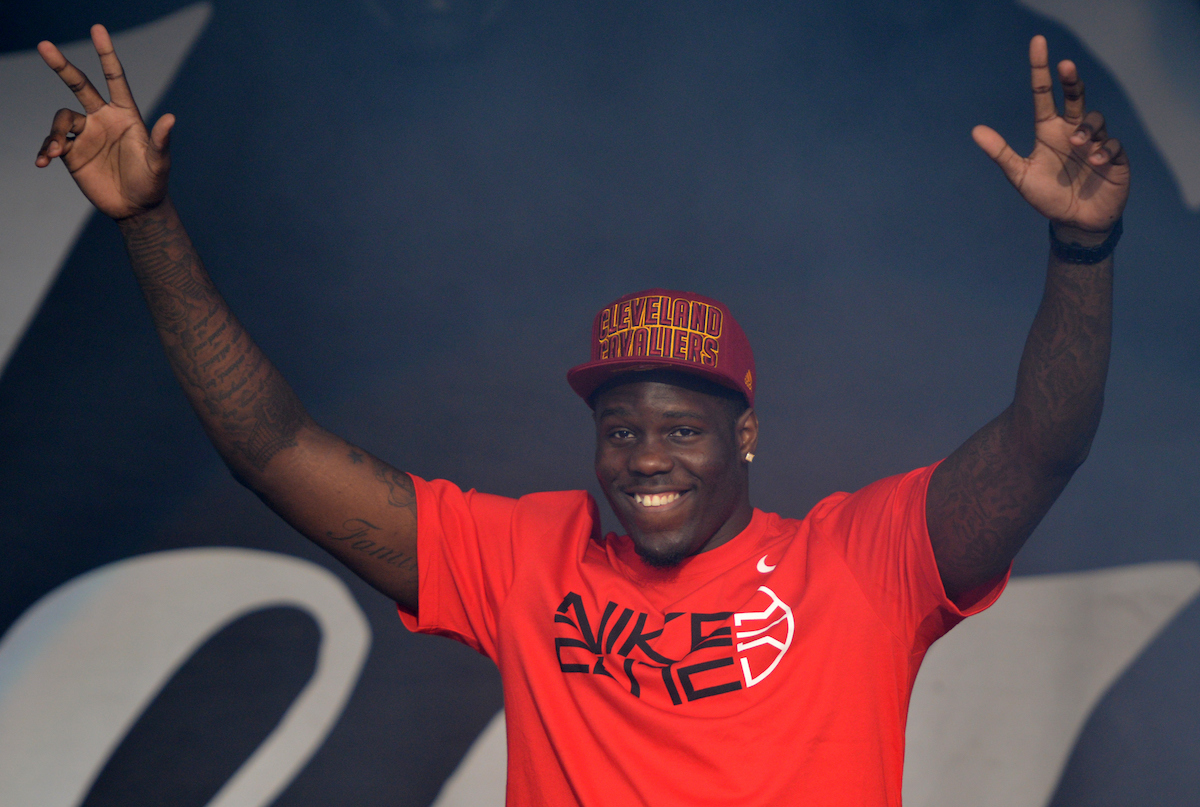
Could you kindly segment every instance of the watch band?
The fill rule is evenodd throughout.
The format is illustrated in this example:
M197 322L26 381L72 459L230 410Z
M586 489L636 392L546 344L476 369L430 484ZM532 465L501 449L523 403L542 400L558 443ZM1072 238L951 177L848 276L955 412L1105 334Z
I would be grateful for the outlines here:
M1050 225L1050 231L1051 251L1054 256L1063 262L1075 264L1089 265L1098 263L1111 255L1120 239L1123 230L1122 219L1118 219L1105 241L1095 247L1087 247L1077 244L1067 244L1056 237L1053 221Z

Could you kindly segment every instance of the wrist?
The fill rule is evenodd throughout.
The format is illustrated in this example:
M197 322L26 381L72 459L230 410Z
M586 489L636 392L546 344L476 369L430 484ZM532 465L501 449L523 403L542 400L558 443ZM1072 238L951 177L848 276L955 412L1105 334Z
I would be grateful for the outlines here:
M1117 225L1117 220L1108 227L1101 230L1088 230L1063 222L1051 220L1050 225L1053 237L1067 244L1073 244L1085 247L1092 247L1097 246L1105 241Z
M1119 217L1109 229L1100 232L1087 230L1057 222L1051 221L1049 229L1052 255L1064 263L1083 264L1095 264L1110 257L1122 234L1122 221Z
M139 230L149 224L160 223L164 217L169 216L174 209L169 196L164 196L161 201L153 206L124 217L113 220L123 232L130 232Z

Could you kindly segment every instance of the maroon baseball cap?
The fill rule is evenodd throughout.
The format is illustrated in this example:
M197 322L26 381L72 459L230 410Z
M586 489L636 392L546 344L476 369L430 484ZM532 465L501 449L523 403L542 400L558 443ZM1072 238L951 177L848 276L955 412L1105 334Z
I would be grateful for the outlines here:
M670 369L702 377L743 394L751 407L754 403L755 367L752 350L746 335L723 303L698 294L660 289L649 289L624 296L602 309L594 319L591 344L591 360L568 371L567 380L574 391L587 402L599 386L617 374L660 369Z

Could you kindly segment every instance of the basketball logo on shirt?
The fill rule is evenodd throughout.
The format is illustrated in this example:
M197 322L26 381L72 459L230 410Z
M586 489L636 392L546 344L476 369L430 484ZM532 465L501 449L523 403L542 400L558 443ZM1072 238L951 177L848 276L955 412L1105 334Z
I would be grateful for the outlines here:
M759 684L776 669L791 644L795 628L792 610L769 588L761 585L751 603L762 609L739 612L692 613L676 612L654 615L608 602L599 617L589 615L583 597L572 591L565 596L554 615L554 623L570 627L560 630L553 643L561 672L609 677L640 699L653 691L658 698L665 694L675 706L733 692Z
M772 602L762 611L739 612L733 616L738 643L736 647L746 687L758 684L774 671L792 643L795 627L793 611L767 586L759 586L758 591L767 595Z

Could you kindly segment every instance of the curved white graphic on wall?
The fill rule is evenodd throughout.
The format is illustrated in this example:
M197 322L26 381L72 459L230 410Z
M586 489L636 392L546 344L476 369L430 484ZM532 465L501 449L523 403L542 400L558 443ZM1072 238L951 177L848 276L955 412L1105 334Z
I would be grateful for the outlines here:
M243 549L215 547L167 551L129 558L88 572L53 590L27 610L0 640L0 804L24 807L76 807L85 797L93 781L129 729L179 667L213 634L247 613L269 607L295 607L311 614L321 631L321 642L314 674L273 731L209 803L209 807L261 807L270 803L305 765L339 717L357 681L370 645L370 626L346 586L330 572L310 562L280 554Z
M4 98L4 120L0 130L0 174L4 179L4 192L0 194L0 373L94 209L78 190L59 160L44 170L35 168L34 159L57 109L75 105L74 97L34 50L0 56L0 98ZM212 6L206 2L192 5L156 21L112 36L125 68L136 77L134 88L141 111L148 119L211 16ZM61 46L64 54L97 81L100 66L90 39Z
M1015 579L993 608L962 623L932 646L916 680L908 720L903 803L908 807L1044 807L1050 800L1083 725L1104 694L1172 619L1200 592L1200 564L1186 561Z
M965 804L983 807L1042 807L1049 802L1081 727L1104 693L1177 614L1200 592L1200 564L1191 561L1151 564L1096 571L1013 579L1003 597L989 610L964 622L932 646L915 685L909 716L903 802L908 807L960 807ZM500 807L504 804L506 751L504 740L504 711L500 711L476 740L432 807Z
M1114 75L1121 84L1179 186L1185 205L1200 213L1200 5L1194 0L1020 0L1021 4L1056 21L1070 29Z
M505 712L502 708L491 720L473 743L455 771L444 784L431 807L505 807L507 765Z

